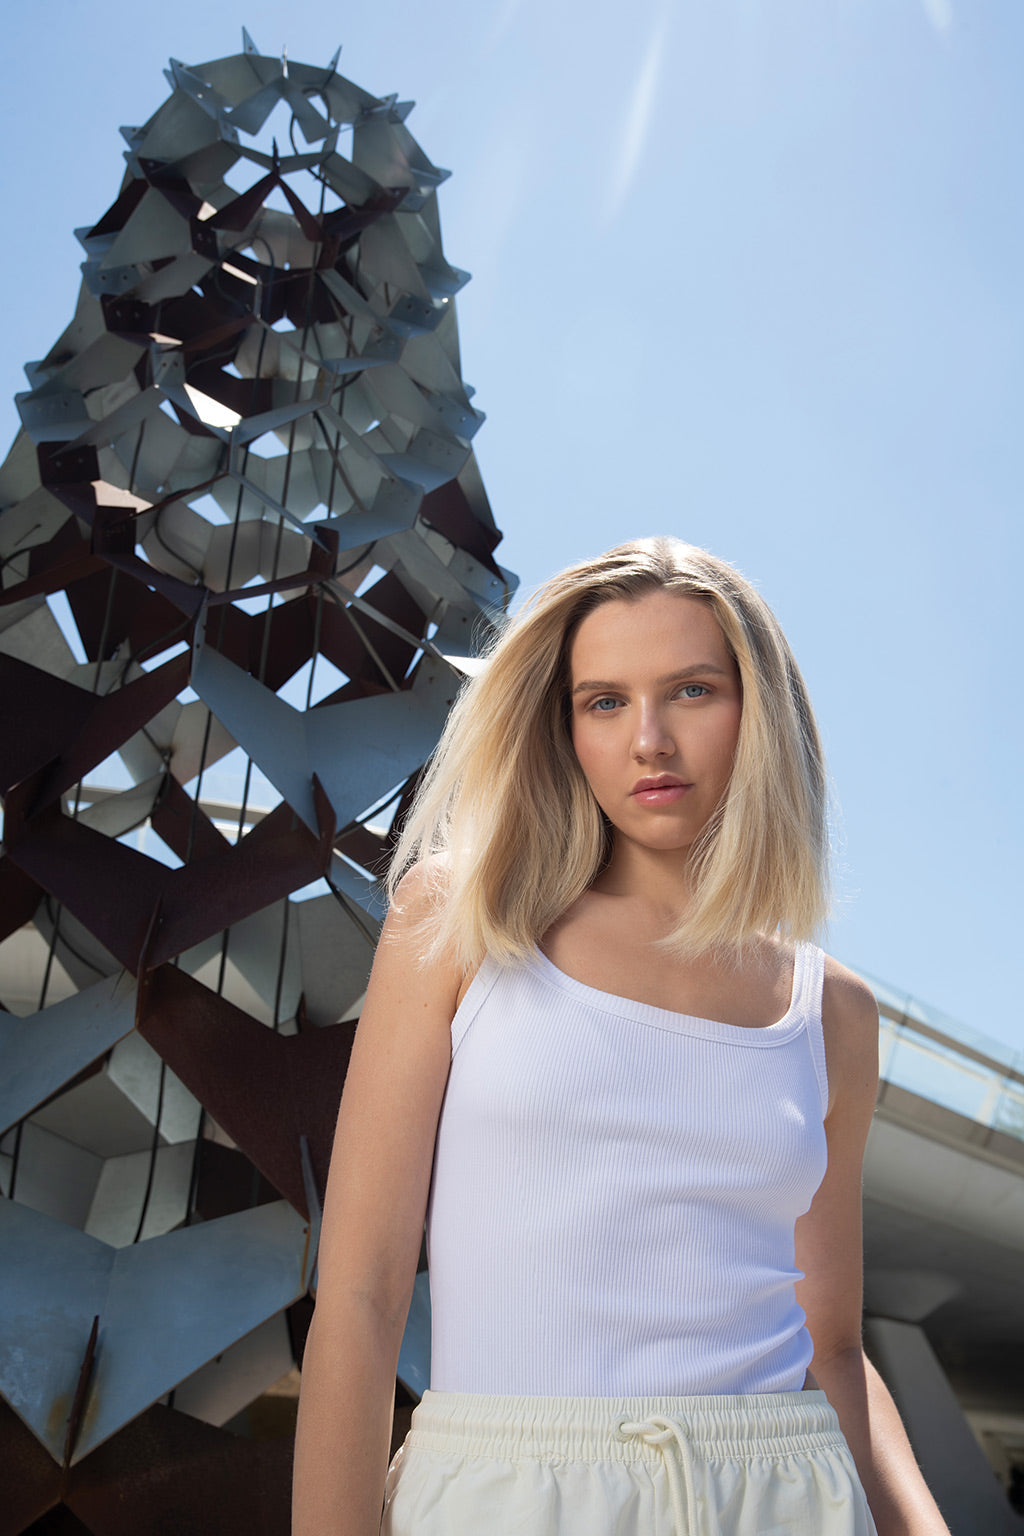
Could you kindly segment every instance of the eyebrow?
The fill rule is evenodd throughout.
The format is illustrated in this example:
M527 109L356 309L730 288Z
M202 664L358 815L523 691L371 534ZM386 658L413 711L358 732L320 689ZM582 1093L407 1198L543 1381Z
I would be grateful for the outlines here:
M708 662L693 665L684 669L667 674L654 680L658 686L664 686L670 683L707 675L730 676L728 671L712 663ZM582 680L572 688L572 696L589 691L624 691L622 683L597 680Z

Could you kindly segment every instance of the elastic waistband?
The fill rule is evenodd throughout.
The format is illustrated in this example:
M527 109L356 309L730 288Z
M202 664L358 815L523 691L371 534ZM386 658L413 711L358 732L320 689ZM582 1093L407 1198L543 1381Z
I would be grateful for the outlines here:
M409 1443L423 1449L506 1460L523 1458L600 1460L640 1462L657 1453L634 1430L638 1424L672 1421L696 1458L774 1456L845 1446L834 1411L821 1391L742 1395L570 1398L427 1392L414 1412Z

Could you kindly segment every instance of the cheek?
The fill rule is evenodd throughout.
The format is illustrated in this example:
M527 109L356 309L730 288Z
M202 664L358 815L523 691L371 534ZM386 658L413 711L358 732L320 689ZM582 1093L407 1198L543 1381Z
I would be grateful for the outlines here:
M573 748L580 767L592 789L597 792L596 780L600 779L602 756L600 740L595 739L595 733L589 729L587 721L574 720L570 733Z
M577 761L586 776L588 773L588 766L589 758L587 732L574 721L570 729L570 738Z

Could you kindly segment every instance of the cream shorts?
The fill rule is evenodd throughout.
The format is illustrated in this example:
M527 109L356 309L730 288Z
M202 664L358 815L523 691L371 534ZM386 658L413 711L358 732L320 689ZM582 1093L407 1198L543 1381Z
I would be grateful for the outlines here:
M413 1415L411 1431L388 1472L382 1528L383 1536L874 1536L875 1528L845 1440L823 1392L672 1398L537 1398L427 1392Z

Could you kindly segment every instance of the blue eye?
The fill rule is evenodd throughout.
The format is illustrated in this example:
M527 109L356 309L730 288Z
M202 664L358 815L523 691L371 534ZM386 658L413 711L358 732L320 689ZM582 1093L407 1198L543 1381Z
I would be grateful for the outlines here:
M600 712L610 712L617 707L617 701L609 697L602 697L593 701L591 708Z
M687 698L693 699L701 697L709 691L705 685L691 683L684 686L681 690L682 695Z

